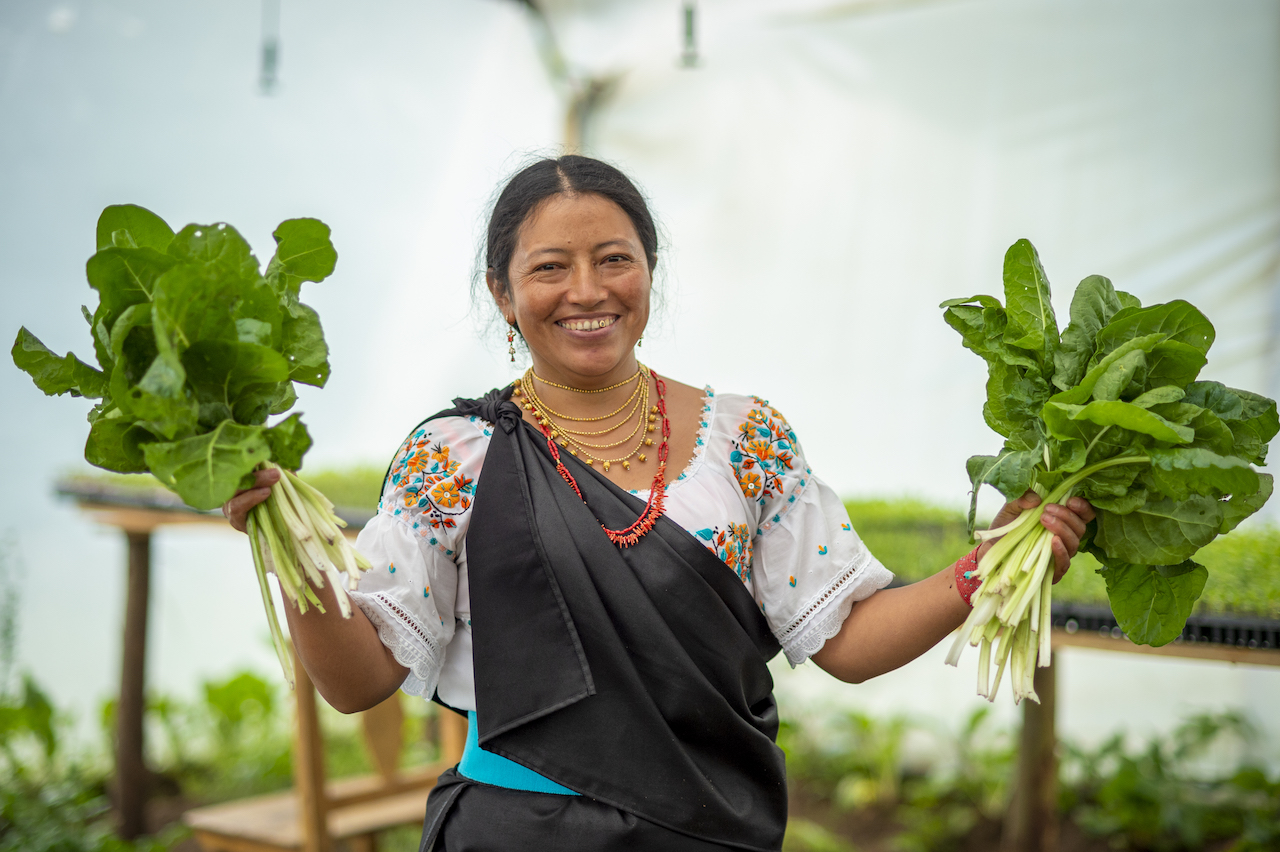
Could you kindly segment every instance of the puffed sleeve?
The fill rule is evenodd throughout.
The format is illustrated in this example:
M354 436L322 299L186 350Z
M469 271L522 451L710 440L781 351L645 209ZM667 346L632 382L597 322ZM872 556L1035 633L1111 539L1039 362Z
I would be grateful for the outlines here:
M730 462L742 493L756 508L758 518L753 542L752 581L757 599L791 666L799 665L823 647L826 641L839 631L855 602L865 599L891 581L893 576L870 552L853 529L841 499L811 471L793 430L779 411L757 397L752 400L730 446Z
M454 635L458 573L457 556L463 550L475 486L490 437L467 418L453 417L425 421L408 436L393 460L376 515L361 531L355 544L373 565L362 577L352 598L377 629L378 635L399 662L411 670L402 686L404 692L429 698L434 694L445 658L445 650Z

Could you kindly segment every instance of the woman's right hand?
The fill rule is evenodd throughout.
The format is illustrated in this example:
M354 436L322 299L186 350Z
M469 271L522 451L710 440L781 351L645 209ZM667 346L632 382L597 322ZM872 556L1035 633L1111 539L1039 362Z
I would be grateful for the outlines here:
M222 505L222 512L228 519L232 527L242 532L247 532L247 517L250 510L255 506L265 501L270 495L272 486L281 476L279 469L258 469L255 473L255 482L253 487L237 491L235 496Z

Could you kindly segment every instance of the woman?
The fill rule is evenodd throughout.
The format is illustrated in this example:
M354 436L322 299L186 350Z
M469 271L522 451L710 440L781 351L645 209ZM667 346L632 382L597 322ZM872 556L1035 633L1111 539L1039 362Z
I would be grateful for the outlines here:
M655 227L641 195L618 170L589 158L570 156L535 163L512 178L495 205L488 229L486 284L510 331L526 342L533 367L513 385L479 400L463 400L415 428L390 465L378 514L357 541L375 566L361 581L354 618L288 609L289 628L300 657L322 695L344 713L368 708L401 688L469 714L469 739L461 764L443 776L428 802L423 849L777 850L786 820L785 776L767 660L781 650L793 666L809 658L839 679L857 683L913 660L959 625L969 611L962 573L955 565L911 587L880 591L892 577L861 544L835 494L812 473L785 417L760 398L717 393L655 375L634 354L649 317L651 277L658 251ZM1045 510L1059 577L1066 569L1093 510L1079 499ZM260 472L257 484L224 507L234 526L243 529L246 510L266 497L272 474ZM997 525L1039 502L1031 493L1002 509Z

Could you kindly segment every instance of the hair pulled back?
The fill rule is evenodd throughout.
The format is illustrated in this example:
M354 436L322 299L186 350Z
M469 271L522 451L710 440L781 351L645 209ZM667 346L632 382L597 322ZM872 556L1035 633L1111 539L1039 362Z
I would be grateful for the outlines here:
M641 242L651 274L657 262L658 240L656 227L645 200L630 179L615 167L599 160L579 155L567 155L556 158L542 159L524 168L512 177L498 197L488 223L484 264L494 275L504 290L510 289L509 267L518 239L520 228L540 203L557 194L597 194L617 204L629 217Z

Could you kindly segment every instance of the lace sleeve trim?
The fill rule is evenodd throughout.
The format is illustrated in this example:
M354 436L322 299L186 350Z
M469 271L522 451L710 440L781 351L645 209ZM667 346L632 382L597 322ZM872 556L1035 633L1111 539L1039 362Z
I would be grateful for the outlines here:
M400 688L407 694L429 698L434 694L443 665L445 648L439 640L428 632L394 600L382 593L366 594L352 592L351 597L373 624L381 641L392 653L395 660L410 671Z
M794 667L802 663L823 647L826 641L837 634L851 611L854 603L868 597L877 590L891 582L893 575L878 562L869 551L863 550L840 573L836 580L807 606L778 633L778 638L789 664Z

